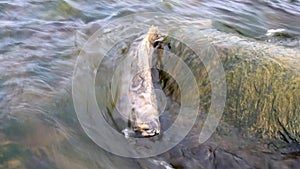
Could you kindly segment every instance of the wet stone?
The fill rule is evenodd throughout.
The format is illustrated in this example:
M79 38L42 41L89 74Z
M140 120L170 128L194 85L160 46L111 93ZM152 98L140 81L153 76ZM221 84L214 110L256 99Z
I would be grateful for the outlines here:
M242 169L240 168L246 169L250 169L254 167L250 167L245 160L237 156L227 152L219 148L215 150L215 155L216 161L215 159L216 168L219 169Z
M214 168L214 153L211 147L207 145L201 145L198 147L196 147L191 150L192 158L196 159L196 160L208 169L213 168Z
M274 169L284 169L299 168L300 160L300 156L296 157L296 156L286 159L280 160L271 160L269 163L269 168Z

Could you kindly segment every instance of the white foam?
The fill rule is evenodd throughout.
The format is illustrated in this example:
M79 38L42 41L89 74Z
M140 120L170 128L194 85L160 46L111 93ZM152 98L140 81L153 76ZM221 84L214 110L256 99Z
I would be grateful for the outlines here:
M268 36L273 36L278 33L281 33L286 31L286 30L281 28L279 29L269 29L265 35Z

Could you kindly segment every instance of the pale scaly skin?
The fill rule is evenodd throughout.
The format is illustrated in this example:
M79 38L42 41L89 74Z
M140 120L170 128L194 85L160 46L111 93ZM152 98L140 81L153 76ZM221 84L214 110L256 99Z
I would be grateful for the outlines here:
M132 123L132 127L135 133L137 133L143 137L148 137L158 135L160 131L159 115L157 107L157 103L155 95L154 88L152 80L151 71L152 64L151 62L154 49L153 44L161 38L157 27L152 26L149 30L145 38L139 43L138 48L135 53L131 67L132 68L131 73L133 76L129 92L131 104L131 115L130 119Z

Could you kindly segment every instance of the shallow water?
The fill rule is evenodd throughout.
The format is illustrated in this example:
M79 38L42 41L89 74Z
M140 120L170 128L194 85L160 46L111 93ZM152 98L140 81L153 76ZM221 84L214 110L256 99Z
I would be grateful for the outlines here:
M184 2L180 1L132 1L128 2L120 1L104 1L100 2L88 0L83 1L67 0L48 1L36 0L0 1L0 130L0 168L109 168L152 168L157 167L166 168L171 162L173 166L189 168L201 167L208 168L212 154L217 154L219 168L226 167L225 159L232 160L229 152L223 151L222 147L212 150L214 146L224 139L226 148L241 156L246 153L245 158L249 158L248 149L253 149L255 153L251 157L255 161L255 156L264 157L255 166L276 168L281 159L290 168L295 168L300 156L284 157L273 152L268 157L269 150L264 151L263 145L255 142L239 141L239 134L234 128L228 127L234 133L234 137L226 138L216 135L211 142L205 145L197 145L193 138L197 136L201 122L192 131L187 138L174 149L160 156L147 159L138 160L116 156L100 148L85 134L80 125L73 106L72 95L72 77L75 63L80 50L91 35L102 27L103 37L109 42L121 42L111 52L112 57L107 57L104 63L105 67L98 72L105 72L103 77L108 78L118 58L115 54L123 51L125 53L129 50L134 38L140 37L151 24L161 26L163 31L182 26L197 25L203 29L211 27L224 32L235 33L261 41L265 41L293 48L299 48L300 24L299 20L300 12L300 2L278 1L241 1L237 0L227 1L189 0ZM178 110L178 104L168 97L167 112L163 118L164 124L168 124L174 121L172 113ZM283 36L269 37L265 35L269 29L280 29L286 29ZM130 24L130 18L123 24L119 19L130 14L137 14L138 23ZM141 12L159 12L168 13L165 18L154 18L153 13L142 15ZM114 30L123 33L128 39L124 41L125 37L115 37ZM104 96L98 92L97 98L99 103ZM198 155L207 157L207 161L201 159L197 159ZM233 146L227 142L238 142L238 146ZM117 123L110 121L113 126L118 129ZM103 44L96 52L108 44ZM174 27L165 27L166 23ZM266 164L268 159L274 162ZM210 25L206 19L212 20ZM99 84L95 89L102 88ZM111 111L109 105L106 110ZM188 160L191 156L196 158ZM251 168L251 164L242 164L247 165Z

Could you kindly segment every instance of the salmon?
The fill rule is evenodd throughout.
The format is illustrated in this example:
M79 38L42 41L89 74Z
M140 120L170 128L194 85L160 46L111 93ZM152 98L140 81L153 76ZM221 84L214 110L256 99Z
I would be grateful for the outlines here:
M154 47L156 42L160 41L162 37L159 32L157 27L152 26L143 40L139 43L137 48L133 54L133 60L131 64L131 82L129 92L129 97L131 106L130 115L131 128L134 132L136 137L151 137L159 134L160 132L159 112L158 111L157 102L155 94L152 76L151 74L152 60L153 53L155 49Z

